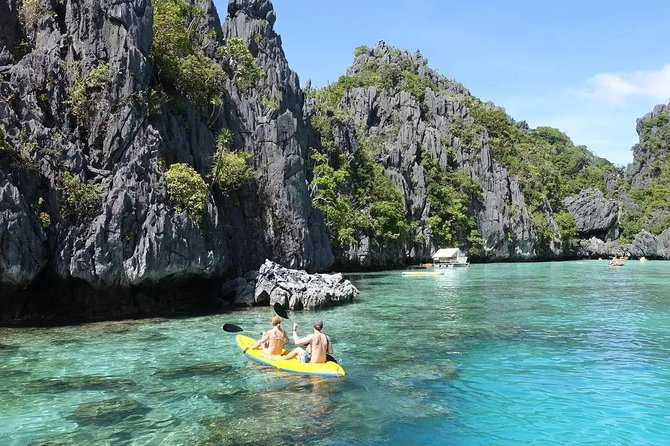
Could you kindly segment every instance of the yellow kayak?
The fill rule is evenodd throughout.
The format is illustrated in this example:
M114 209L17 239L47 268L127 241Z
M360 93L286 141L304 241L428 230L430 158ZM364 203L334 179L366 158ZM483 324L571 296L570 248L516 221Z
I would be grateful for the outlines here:
M279 358L279 356L267 355L262 348L251 350L253 349L244 350L254 344L256 340L250 337L242 335L236 335L236 341L239 347L243 350L245 355L255 361L265 366L272 367L285 372L297 374L332 378L345 376L345 371L337 363L330 361L323 363L303 363L296 358L285 360ZM284 349L283 354L288 353Z

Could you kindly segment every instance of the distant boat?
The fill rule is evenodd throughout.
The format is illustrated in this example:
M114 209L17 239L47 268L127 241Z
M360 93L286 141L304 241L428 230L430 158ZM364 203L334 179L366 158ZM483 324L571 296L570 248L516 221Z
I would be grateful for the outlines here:
M458 248L443 248L434 253L432 257L433 261L433 266L437 268L464 267L469 265L467 256Z
M644 256L639 259L639 260L641 263L645 263L648 262L648 258L647 260Z
M618 267L620 266L624 266L625 261L629 258L627 257L618 257L616 256L612 258L609 263L609 266L614 266Z

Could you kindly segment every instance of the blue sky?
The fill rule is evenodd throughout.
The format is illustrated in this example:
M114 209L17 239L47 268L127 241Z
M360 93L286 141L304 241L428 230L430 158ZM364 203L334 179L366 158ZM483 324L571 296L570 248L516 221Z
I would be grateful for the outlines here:
M527 121L533 127L544 125L556 127L567 133L576 144L586 145L591 151L621 166L632 161L631 147L639 140L635 130L636 120L657 105L670 101L670 52L668 48L670 25L670 0L607 1L601 0L472 0L404 0L341 0L329 1L307 0L273 0L278 20L274 27L282 37L284 51L291 66L299 75L303 86L309 78L315 86L322 86L337 79L353 61L353 49L359 45L374 46L379 41L412 51L419 49L429 60L429 65L446 76L460 82L480 99L492 101L505 108L514 119ZM216 0L221 16L225 15L225 0Z

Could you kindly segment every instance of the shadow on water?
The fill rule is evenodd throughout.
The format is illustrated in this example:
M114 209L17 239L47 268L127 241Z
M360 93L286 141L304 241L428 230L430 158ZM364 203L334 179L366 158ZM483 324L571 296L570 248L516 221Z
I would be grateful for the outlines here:
M0 382L5 382L13 378L22 378L30 375L30 372L24 370L11 368L7 368L3 366L4 367L0 367Z
M0 343L0 353L9 352L13 352L19 350L20 347L15 345L11 345L5 344Z

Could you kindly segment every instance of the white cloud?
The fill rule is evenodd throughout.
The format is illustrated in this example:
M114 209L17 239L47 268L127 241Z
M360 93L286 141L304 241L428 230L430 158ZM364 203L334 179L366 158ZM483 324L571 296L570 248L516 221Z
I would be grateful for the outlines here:
M670 97L670 64L667 64L657 71L645 71L609 73L598 73L588 80L586 89L579 93L586 98L605 103L618 106L626 106L630 99L652 99L657 102L666 102Z

